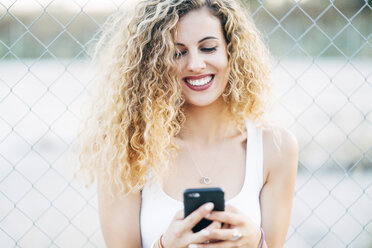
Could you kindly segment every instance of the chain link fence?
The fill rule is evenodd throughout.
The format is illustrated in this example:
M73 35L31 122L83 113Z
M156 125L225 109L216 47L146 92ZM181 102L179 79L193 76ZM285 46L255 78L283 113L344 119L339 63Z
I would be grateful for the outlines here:
M279 106L274 113L280 123L295 133L299 141L300 150L298 175L291 223L285 247L372 247L372 76L372 24L372 1L362 0L273 0L269 1L251 0L249 4L253 18L261 31L275 58L273 77L279 94ZM120 8L124 0L111 1L75 0L0 0L0 247L104 247L98 219L95 187L85 189L73 179L73 169L66 160L66 155L78 129L81 104L86 96L86 88L90 82L94 69L89 66L89 56L87 51L108 14Z

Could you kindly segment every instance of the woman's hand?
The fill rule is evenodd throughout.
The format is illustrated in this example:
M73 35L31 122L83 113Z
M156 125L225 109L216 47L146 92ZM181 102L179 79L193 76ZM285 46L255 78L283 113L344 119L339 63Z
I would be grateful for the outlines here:
M193 212L188 216L185 219L183 210L178 211L169 226L167 230L163 235L161 240L164 248L182 248L187 247L191 244L201 244L210 241L212 238L209 237L211 232L221 227L221 223L218 221L214 221L206 228L196 233L192 233L192 228L202 219L211 213L214 206L213 203L206 203Z
M257 248L260 243L261 235L260 228L241 212L237 209L231 205L227 205L224 212L215 211L205 218L217 222L224 223L222 229L216 229L210 230L210 234L207 236L210 241L212 239L219 240L219 242L207 244L203 244L200 242L196 245L191 248L200 248L204 247L209 248L219 248L236 247L253 248Z

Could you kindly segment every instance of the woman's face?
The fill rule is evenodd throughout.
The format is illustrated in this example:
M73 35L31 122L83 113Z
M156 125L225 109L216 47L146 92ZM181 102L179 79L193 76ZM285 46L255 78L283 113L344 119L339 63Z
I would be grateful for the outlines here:
M227 45L224 37L220 20L209 12L208 8L202 8L190 12L180 19L179 23L177 24L175 42L178 51L176 59L177 63L177 76L182 88L182 93L187 103L196 106L205 106L209 105L217 100L222 100L221 96L227 84L229 71L227 53Z

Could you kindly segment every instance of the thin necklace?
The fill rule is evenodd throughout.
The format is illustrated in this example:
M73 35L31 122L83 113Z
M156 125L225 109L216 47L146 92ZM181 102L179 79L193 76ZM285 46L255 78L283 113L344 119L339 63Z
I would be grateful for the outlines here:
M192 161L200 176L200 183L203 184L209 185L212 181L211 177L209 176L207 176L203 173L202 172L196 162L191 152L187 143L186 141L186 147ZM229 128L225 128L227 129L225 130L223 140L218 150L217 156L215 158L214 164L212 164L212 165L216 164L219 152L222 151L222 147L224 146L227 130Z

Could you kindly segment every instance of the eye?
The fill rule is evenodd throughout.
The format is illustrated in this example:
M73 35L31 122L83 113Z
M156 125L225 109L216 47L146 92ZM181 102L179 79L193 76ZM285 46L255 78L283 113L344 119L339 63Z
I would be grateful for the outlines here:
M174 58L177 58L175 59L179 58L185 54L186 54L186 51L177 51L174 56Z
M216 48L218 47L204 47L206 48L201 48L201 51L209 53L216 51Z

